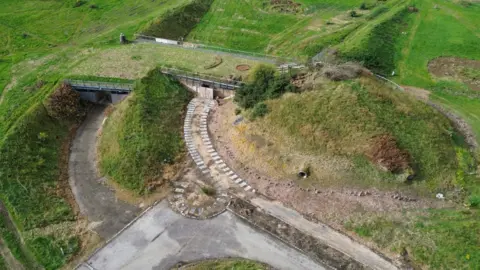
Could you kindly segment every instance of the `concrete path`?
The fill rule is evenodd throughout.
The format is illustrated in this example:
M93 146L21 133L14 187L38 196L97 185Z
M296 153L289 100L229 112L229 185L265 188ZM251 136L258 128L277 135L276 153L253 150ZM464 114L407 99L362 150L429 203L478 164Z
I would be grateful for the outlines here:
M83 270L89 270L96 269L100 270L140 269L145 270L149 269L156 270L169 269L179 262L186 262L211 258L234 257L241 257L266 263L278 269L307 270L317 270L328 269L318 264L303 254L293 249L268 235L258 232L229 212L225 212L213 219L201 221L186 218L172 211L166 201L162 201L106 245L94 254L82 265L76 269Z
M95 106L89 113L86 119L82 125L78 130L72 145L69 162L69 182L76 200L79 206L81 213L87 217L90 223L90 228L97 232L100 236L106 239L111 237L129 223L140 212L139 208L118 200L115 196L114 191L110 189L102 183L102 179L97 176L96 161L96 147L97 133L102 124L104 107L102 106Z

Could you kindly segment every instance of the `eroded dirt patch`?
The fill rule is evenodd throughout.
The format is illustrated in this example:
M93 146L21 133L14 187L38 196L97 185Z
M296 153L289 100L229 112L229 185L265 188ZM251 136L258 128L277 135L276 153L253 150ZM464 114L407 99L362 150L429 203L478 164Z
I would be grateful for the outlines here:
M462 82L466 84L471 88L476 91L480 91L480 60L475 60L465 59L453 57L439 57L429 62L428 67L430 73L439 78L443 78L452 79Z

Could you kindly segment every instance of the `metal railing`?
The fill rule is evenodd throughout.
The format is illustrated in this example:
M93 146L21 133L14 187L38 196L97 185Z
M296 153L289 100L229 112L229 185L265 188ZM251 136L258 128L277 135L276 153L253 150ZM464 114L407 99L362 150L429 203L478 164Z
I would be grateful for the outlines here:
M65 84L66 83L72 86L75 90L96 91L100 91L123 92L129 92L133 91L133 84L131 83L124 83L102 82L89 81L73 80L65 80Z
M161 68L161 73L174 76L180 79L190 80L195 82L199 82L210 86L214 88L220 88L229 90L233 90L237 89L243 85L243 82L232 79L226 79L206 74L196 73L191 72L177 69L169 68Z

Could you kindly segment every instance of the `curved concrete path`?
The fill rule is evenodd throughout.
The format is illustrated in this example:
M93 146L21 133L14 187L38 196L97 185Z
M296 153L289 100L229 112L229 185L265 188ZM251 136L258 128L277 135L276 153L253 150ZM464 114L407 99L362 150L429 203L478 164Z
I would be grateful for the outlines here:
M241 257L266 263L278 269L299 270L319 270L328 269L303 254L272 237L252 228L230 212L226 212L212 219L202 221L186 218L172 211L166 201L162 201L147 212L139 219L113 239L104 247L96 252L84 263L76 269L83 270L90 270L94 269L108 270L135 269L169 270L179 262L187 262L208 259L230 257Z
M108 239L127 225L140 211L140 209L117 199L113 190L103 184L103 179L97 176L96 161L96 146L97 134L102 124L104 117L103 112L106 107L100 106L95 106L89 113L83 124L79 128L71 147L69 162L69 182L78 205L82 214L85 215L90 223L89 227L99 234L103 238Z

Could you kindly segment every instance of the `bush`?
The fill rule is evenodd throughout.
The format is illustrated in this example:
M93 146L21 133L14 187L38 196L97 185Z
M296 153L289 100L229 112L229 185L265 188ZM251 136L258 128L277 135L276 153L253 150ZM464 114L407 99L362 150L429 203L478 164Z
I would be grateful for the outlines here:
M242 110L240 108L236 108L235 111L235 115L237 115L241 114Z
M365 2L361 4L360 9L363 10L368 10L368 7L366 3Z
M201 188L202 192L206 195L211 197L216 195L216 191L213 187L207 186L205 186Z
M246 108L253 108L258 103L267 99L279 98L284 92L295 92L296 88L290 82L290 78L285 75L278 76L275 67L261 64L252 69L248 76L247 83L237 90L235 97L235 101L238 102L241 107Z
M58 87L47 100L45 106L50 116L58 120L64 120L76 122L81 120L86 115L86 111L84 107L81 103L80 96L76 91L72 90L71 86L65 83Z
M251 115L252 119L265 116L268 112L269 111L267 106L265 103L261 102L261 103L256 104L253 109Z
M350 16L353 17L359 17L359 16L356 11L352 10L351 12L350 10Z
M468 199L470 207L475 208L480 208L480 195L471 195Z

